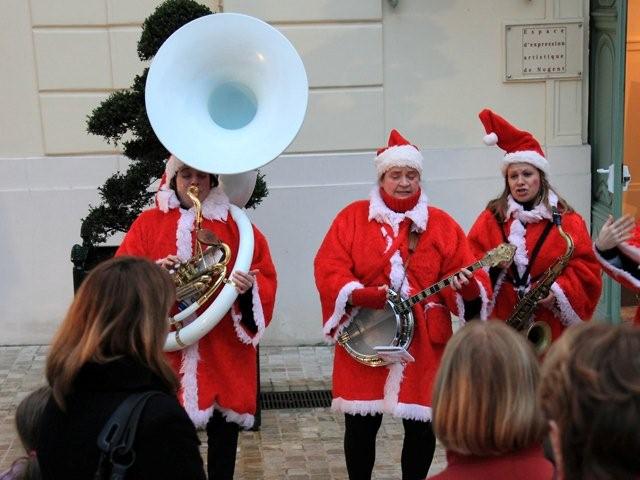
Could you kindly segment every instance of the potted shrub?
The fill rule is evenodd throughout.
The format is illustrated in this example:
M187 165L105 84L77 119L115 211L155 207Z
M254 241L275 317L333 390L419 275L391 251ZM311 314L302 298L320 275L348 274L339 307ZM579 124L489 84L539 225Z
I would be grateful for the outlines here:
M123 153L130 161L127 171L114 173L98 190L101 201L98 205L90 205L88 214L82 221L80 234L83 244L73 246L72 251L74 290L78 287L87 272L100 262L113 256L118 246L103 245L111 236L119 232L126 232L142 210L150 204L155 193L151 187L162 175L169 153L160 142L153 131L146 114L144 92L148 68L136 76L130 89L114 92L88 115L87 126L88 133L101 136L109 143L121 147ZM143 23L141 36L137 46L138 57L143 61L151 60L165 40L181 26L195 19L212 13L209 8L192 0L166 0ZM255 208L268 193L263 175L258 174L255 189L246 207Z

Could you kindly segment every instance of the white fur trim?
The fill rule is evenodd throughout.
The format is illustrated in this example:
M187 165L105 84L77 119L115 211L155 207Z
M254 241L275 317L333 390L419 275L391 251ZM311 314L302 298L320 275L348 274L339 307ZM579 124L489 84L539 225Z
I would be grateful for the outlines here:
M514 200L510 194L507 198L507 207L506 218L512 217L520 220L523 224L532 223L536 223L544 219L551 220L553 219L552 212L548 209L544 203L540 203L530 210L525 210L521 204ZM550 190L548 197L549 204L553 207L557 207L558 198L554 191Z
M326 322L323 329L326 341L330 343L334 343L341 332L349 323L359 310L359 307L353 307L345 322L340 325L340 321L346 313L346 307L348 299L352 292L356 289L365 287L360 282L356 281L351 281L344 285L340 290L336 298L334 311L330 318ZM335 328L335 333L331 333Z
M223 416L228 422L232 422L237 424L241 427L245 429L250 429L253 425L255 420L254 415L246 413L242 414L230 409L223 408L216 404L215 407L216 410L220 411Z
M489 309L488 310L488 315L491 315L495 306L495 302L498 295L506 278L507 270L503 269L499 274L494 287Z
M634 245L632 245L627 242L621 242L618 246L619 250L624 254L635 262L640 264L640 248Z
M254 320L257 326L258 330L254 336L251 342L254 347L257 346L263 335L265 331L266 327L266 323L262 306L262 305L257 277L252 287L252 303L253 301L252 309Z
M197 370L199 361L198 344L197 342L182 350L182 361L180 370L181 376L180 380L182 391L182 402L185 410L192 421L197 428L204 428L213 413L213 406L201 411L198 405L198 391Z
M402 419L422 421L426 422L432 420L432 408L417 404L412 404L398 403L393 413L394 416Z
M401 363L394 363L387 366L389 373L385 382L384 389L384 406L385 412L391 413L394 412L398 402L398 398L400 390L400 387L404 374L405 365Z
M481 302L480 319L483 320L487 320L489 317L491 311L492 305L491 299L489 299L487 292L483 285L480 281L474 279L478 286L480 293Z
M353 415L373 415L381 413L384 413L384 400L378 400L365 401L357 400L346 400L340 397L332 399L331 410L339 412L346 413Z
M640 279L636 278L630 273L612 264L601 256L597 249L596 250L595 245L593 249L596 257L606 271L614 273L619 276L624 278L637 288L640 289Z
M370 193L369 213L368 218L369 221L375 220L379 223L390 225L393 228L394 236L397 236L399 232L399 225L405 218L409 218L413 223L412 230L419 232L423 232L426 230L428 221L428 198L422 190L416 205L410 210L403 213L395 212L388 207L384 202L380 194L380 186L375 186Z
M170 209L177 208L180 204L180 203L173 189L170 188L165 185L164 184L156 194L156 199L159 209L165 213L167 213Z
M170 156L166 163L165 170L166 180L166 184L169 185L171 181L176 174L181 168L185 166L184 162L179 159L173 155Z
M180 209L180 216L177 223L176 238L177 255L181 262L187 262L192 256L193 252L191 231L193 231L195 219L195 210L192 209L188 210Z
M514 257L514 262L521 277L524 273L529 262L525 238L526 230L523 224L517 218L512 221L510 228L510 232L508 237L509 243L516 247L516 251Z
M457 312L456 312L461 326L466 324L466 320L464 316L465 314L465 308L464 301L461 295L456 291L454 294L456 304Z
M387 171L394 167L408 167L416 170L422 175L423 156L420 151L412 145L401 145L389 147L375 157L374 163L379 178Z
M217 187L212 189L207 197L202 204L202 216L207 219L226 222L229 210L229 200L227 196L220 187Z
M557 310L557 316L559 316L563 325L567 327L571 325L581 323L582 321L573 309L569 301L561 287L555 282L551 285L551 290L554 294L556 298L556 302L555 306Z
M266 328L266 324L262 307L257 278L252 287L252 311L254 320L258 329L255 335L251 336L244 328L241 324L242 314L237 308L235 302L232 309L232 317L237 337L243 343L257 346L264 333Z
M407 275L405 275L405 269L402 258L399 251L397 251L390 257L390 262L391 266L389 278L391 287L394 291L401 293L405 298L409 296L410 288Z
M242 314L234 303L232 307L230 312L233 323L234 328L239 341L245 344L252 344L252 339L247 333L240 323L242 319Z
M528 163L536 167L542 171L549 177L549 163L544 157L534 150L529 150L525 151L519 151L505 154L501 162L501 173L506 176L506 172L509 165L515 163Z
M496 133L495 132L491 132L483 137L483 143L488 146L493 146L497 144L498 142L498 137Z

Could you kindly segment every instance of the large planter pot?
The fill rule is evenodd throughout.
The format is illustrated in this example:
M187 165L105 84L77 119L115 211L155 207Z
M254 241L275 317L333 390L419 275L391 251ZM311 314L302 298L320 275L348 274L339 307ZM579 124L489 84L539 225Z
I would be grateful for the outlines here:
M73 280L74 292L77 290L89 271L100 263L113 257L118 247L119 246L85 246L76 244L72 247L71 254L71 260L73 264Z

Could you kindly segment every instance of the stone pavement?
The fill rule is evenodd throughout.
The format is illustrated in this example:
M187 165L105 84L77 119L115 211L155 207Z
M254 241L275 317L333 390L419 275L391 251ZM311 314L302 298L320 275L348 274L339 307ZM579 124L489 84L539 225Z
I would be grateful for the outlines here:
M347 478L342 445L344 416L332 412L327 408L263 410L262 425L259 432L242 432L240 436L235 479L240 480L343 480ZM13 426L13 416L17 404L26 394L44 383L43 373L47 350L47 346L0 346L0 472L8 468L14 459L23 454ZM308 347L260 347L262 391L309 390L331 389L332 348L324 346ZM376 463L373 478L377 480L396 480L401 477L399 464L403 433L401 420L385 416L377 441ZM443 449L439 446L429 475L442 471L446 464ZM206 458L206 436L201 433L203 459Z

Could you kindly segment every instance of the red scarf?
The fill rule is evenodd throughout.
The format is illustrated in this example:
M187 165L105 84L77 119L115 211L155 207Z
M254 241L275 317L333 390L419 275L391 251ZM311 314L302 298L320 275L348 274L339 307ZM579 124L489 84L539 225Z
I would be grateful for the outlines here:
M406 198L397 198L390 195L381 187L380 190L380 194L382 199L386 205L388 207L393 211L399 213L403 213L412 209L416 206L420 197L421 191L419 188L416 193Z

